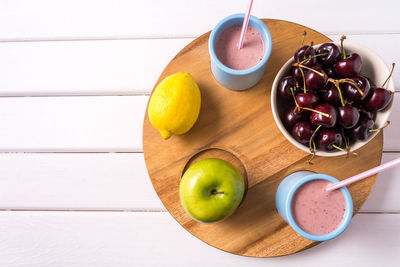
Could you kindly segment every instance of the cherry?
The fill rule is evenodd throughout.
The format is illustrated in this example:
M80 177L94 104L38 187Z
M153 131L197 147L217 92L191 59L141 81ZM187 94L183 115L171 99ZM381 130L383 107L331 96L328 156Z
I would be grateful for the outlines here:
M365 116L361 115L359 121L355 127L350 130L350 136L352 139L365 140L369 137L370 133L371 133L370 130L372 130L374 125L374 121Z
M361 58L358 54L354 53L352 54L346 58L339 60L335 65L335 71L338 76L343 77L351 77L359 74L359 73L361 69L362 62Z
M305 82L307 90L317 91L318 90L324 88L327 82L328 77L322 68L316 66L311 69L305 74Z
M299 142L303 144L304 144L308 143L313 133L313 129L310 123L306 121L300 121L295 124L292 129L292 136Z
M340 58L341 54L340 55L340 50L335 44L331 43L325 43L321 45L320 45L316 52L318 54L327 54L319 57L318 58L318 62L323 65L325 66L332 65L337 62Z
M372 92L371 96L368 99L364 105L366 109L375 111L380 111L386 108L392 100L393 96L393 92L390 91L382 88L376 88L373 90L371 90Z
M323 126L327 127L331 127L335 126L337 119L337 114L336 110L332 105L325 103L323 104L319 104L319 105L315 107L315 111L312 111L310 115L310 122L312 126L322 125Z
M374 120L375 122L376 116L376 111L372 111L368 110L363 107L360 107L359 110L360 115L368 118L369 119Z
M338 75L336 75L334 66L324 66L323 68L325 72L328 76L329 77L334 78Z
M357 108L353 106L343 106L338 108L338 121L341 126L346 129L349 129L355 126L357 123L360 117L360 114Z
M355 82L353 83L349 83L347 81L344 85L344 89L348 98L356 102L361 102L368 96L370 89L370 85L367 79L361 76L356 76L350 79ZM363 94L360 93L361 90Z
M306 92L308 93L298 93L295 97L297 102L300 107L304 107L311 108L315 107L318 103L318 98L315 93L310 92Z
M348 78L359 74L362 64L362 60L360 56L356 53L351 54L347 57L344 49L343 42L346 37L342 35L341 40L341 44L342 54L343 58L337 61L335 65L335 70L336 74L340 77L348 77Z
M334 84L329 84L320 96L320 97L323 102L331 104L336 106L340 106L341 104L339 92L337 88Z
M290 130L294 125L295 124L303 119L303 113L297 109L295 105L294 107L291 107L288 109L286 111L283 118L283 121L287 129Z
M315 54L315 51L313 47L308 45L304 45L301 47L295 52L294 57L295 62L298 63L303 62L302 65L309 67L311 67L315 66L317 62L317 58L312 56L316 55ZM308 60L305 59L309 58ZM306 60L305 62L302 61Z
M326 128L321 130L319 135L317 139L317 144L319 148L328 151L334 150L340 148L343 144L343 137L341 131L336 128Z
M291 76L293 76L298 80L299 84L303 85L303 80L304 80L303 76L299 67L292 67L291 70ZM306 70L305 69L302 70L305 76L306 73Z
M292 100L293 98L292 93L290 88L292 88L294 93L296 93L298 89L297 90L296 83L297 85L297 80L295 77L291 76L287 76L283 78L282 78L279 83L278 86L278 92L281 97L286 99L288 100Z

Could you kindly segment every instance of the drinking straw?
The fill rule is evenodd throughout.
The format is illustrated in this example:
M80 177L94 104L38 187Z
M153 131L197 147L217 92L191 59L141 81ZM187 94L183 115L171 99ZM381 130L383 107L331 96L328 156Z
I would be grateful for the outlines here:
M238 50L239 50L243 47L244 37L247 30L250 14L253 2L253 0L250 0L248 6L243 23L241 31L240 40L239 39Z
M339 188L368 177L380 172L386 170L399 164L400 164L400 157L396 159L391 161L371 169L361 173L337 183L328 186L324 189L328 192Z

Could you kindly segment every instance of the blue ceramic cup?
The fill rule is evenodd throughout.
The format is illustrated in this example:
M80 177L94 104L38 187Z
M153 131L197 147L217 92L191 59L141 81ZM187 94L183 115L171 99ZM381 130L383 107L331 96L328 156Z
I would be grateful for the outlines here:
M209 38L209 49L211 70L214 77L221 85L232 90L245 90L255 85L263 76L267 62L270 56L272 48L272 40L271 35L266 25L261 20L254 16L250 16L249 25L258 31L263 39L264 45L264 55L261 61L256 65L248 69L242 70L238 70L232 69L226 66L220 61L216 55L214 47L217 40L221 33L228 28L235 25L243 25L244 14L235 14L225 18L216 25Z
M346 187L342 187L341 190L345 198L346 206L344 217L340 225L332 232L322 235L314 235L306 232L299 227L293 218L292 209L292 200L295 193L303 184L313 180L326 180L335 183L340 180L328 175L315 173L308 171L298 171L287 176L280 184L276 193L276 206L280 215L298 234L305 238L316 241L326 241L334 238L340 235L348 226L352 218L353 210L353 202L350 193Z

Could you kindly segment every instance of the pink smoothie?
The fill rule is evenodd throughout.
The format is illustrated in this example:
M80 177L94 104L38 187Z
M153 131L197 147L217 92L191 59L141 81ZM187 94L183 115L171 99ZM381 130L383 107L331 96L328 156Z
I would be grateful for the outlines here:
M325 187L332 182L324 180L313 180L301 186L296 192L292 200L292 210L293 216L298 226L304 230L304 231L314 235L321 235L329 233L336 229L341 223L345 213L346 205L345 199L341 190L335 190L331 192L326 192Z
M264 55L264 45L263 40L261 36L256 29L248 25L247 31L245 35L244 41L242 49L238 50L238 45L240 37L241 29L242 25L236 25L230 27L223 31L217 40L215 46L215 52L219 60L226 66L233 69L242 70L250 68L254 66L259 63L262 59Z

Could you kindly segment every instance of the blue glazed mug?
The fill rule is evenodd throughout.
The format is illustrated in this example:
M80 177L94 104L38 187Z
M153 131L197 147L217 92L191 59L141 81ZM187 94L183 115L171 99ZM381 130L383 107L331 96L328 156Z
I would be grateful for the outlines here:
M299 227L293 218L292 209L292 200L297 190L304 184L313 180L326 180L335 183L340 181L330 175L314 173L309 171L298 171L287 176L280 184L276 193L276 206L280 215L298 234L305 238L316 241L326 241L334 238L340 235L348 226L352 218L353 210L353 202L350 194L347 188L343 187L336 190L341 190L345 198L346 206L344 217L340 225L332 232L322 235L314 235L306 232Z
M270 32L266 25L261 20L254 16L250 16L249 25L257 30L260 34L264 43L264 55L261 61L256 65L248 69L242 70L238 70L227 67L217 57L214 49L217 40L221 33L228 28L235 25L242 25L244 18L244 14L235 14L225 18L217 24L215 28L213 29L209 38L209 45L210 63L211 71L215 79L223 86L232 90L245 90L255 85L263 76L267 62L270 56L272 48L272 40Z

